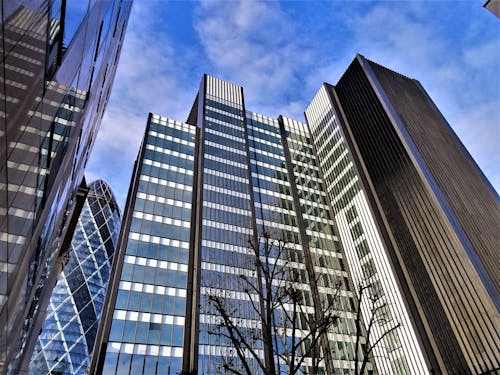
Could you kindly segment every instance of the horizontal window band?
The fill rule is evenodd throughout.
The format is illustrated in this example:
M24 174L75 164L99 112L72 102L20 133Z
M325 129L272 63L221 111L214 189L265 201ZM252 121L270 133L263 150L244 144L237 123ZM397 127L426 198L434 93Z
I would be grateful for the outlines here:
M164 357L171 357L182 358L183 354L183 347L158 346L154 345L138 344L115 342L110 341L106 348L106 353L121 353L130 354L149 355L157 357L159 356Z

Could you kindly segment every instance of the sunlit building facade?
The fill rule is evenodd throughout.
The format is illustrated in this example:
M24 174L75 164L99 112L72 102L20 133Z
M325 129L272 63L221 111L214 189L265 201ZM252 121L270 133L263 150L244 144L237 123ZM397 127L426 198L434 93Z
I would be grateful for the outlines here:
M117 255L108 291L108 298L93 359L100 358L99 373L112 374L175 374L181 371L182 363L188 281L188 265L190 244L193 183L196 136L196 127L151 114L148 122L146 132L136 164L124 214ZM106 335L103 344L102 331Z
M48 303L53 285L65 260L64 255L71 240L71 229L75 224L85 198L85 189L78 189L82 182L85 165L109 97L132 2L105 1L91 2L86 5L61 1L34 0L2 2L2 56L0 108L0 140L3 146L0 155L0 373L6 373L8 366L13 373L25 373L43 320L38 317Z
M30 374L84 374L88 367L102 310L121 223L119 208L109 187L104 181L98 180L89 185L89 191L73 235L68 262L59 276L48 305L46 318L36 344L30 365Z
M362 182L352 158L350 150L339 122L339 118L328 92L330 86L324 83L306 110L305 114L320 163L326 186L326 191L330 197L339 234L353 279L353 283L358 294L363 290L365 295L361 297L361 310L366 323L374 318L370 338L371 343L381 340L379 345L375 346L373 356L379 371L385 374L429 374L425 353L422 349L416 328L398 282L396 272L392 267L368 203ZM399 323L401 327L383 336L390 329Z

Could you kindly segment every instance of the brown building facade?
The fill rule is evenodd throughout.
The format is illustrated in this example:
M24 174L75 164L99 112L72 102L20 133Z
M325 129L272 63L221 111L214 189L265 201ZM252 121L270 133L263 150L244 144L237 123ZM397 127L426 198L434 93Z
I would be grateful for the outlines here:
M486 373L500 369L498 297L499 284L500 214L499 197L432 101L418 82L365 59L358 55L335 87L328 85L328 91L338 115L358 170L387 252L395 268L423 344L430 356L431 368L436 373Z

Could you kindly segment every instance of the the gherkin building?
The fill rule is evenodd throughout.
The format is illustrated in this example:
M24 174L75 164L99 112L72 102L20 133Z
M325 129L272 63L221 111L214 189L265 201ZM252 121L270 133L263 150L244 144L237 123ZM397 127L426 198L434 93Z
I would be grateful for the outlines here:
M36 344L30 366L30 372L36 374L83 374L87 370L102 310L121 221L120 212L110 188L104 181L99 180L89 184L89 191L72 239L68 262L59 276L48 306L46 319Z

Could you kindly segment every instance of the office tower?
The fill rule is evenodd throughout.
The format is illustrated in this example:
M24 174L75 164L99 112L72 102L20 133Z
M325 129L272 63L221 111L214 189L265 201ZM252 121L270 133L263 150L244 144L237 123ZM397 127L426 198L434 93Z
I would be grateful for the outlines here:
M341 319L321 341L322 366L326 373L353 373L356 309L358 300L368 339L362 338L364 348L374 346L370 371L391 374L460 373L485 373L498 370L498 263L495 252L499 247L499 198L418 82L368 61L359 54L336 86L324 83L306 110L306 124L280 115L277 120L246 110L243 88L205 75L186 124L151 114L133 175L118 252L120 261L116 263L109 293L92 368L109 373L207 373L223 371L224 360L231 356L231 343L216 335L219 321L210 303L213 293L230 294L235 317L253 329L257 317L239 288L238 278L253 272L248 243L262 243L262 233L285 238L290 249L286 258L296 268L306 306L317 307L342 284L340 304ZM256 363L249 360L251 371L260 371ZM267 356L263 346L258 346L263 359ZM311 370L306 360L302 371Z
M77 189L82 182L84 168L109 97L131 4L130 2L108 1L93 2L84 7L77 2L39 0L2 2L2 61L0 107L0 140L2 147L0 158L0 373L6 373L8 365L13 373L26 371L38 333L32 330L38 318L40 303L47 305L52 290L44 285L53 286L71 239L71 229L75 224L85 198L85 188Z
M402 348L409 349L420 341L422 352L434 373L487 373L497 371L500 367L498 310L500 210L498 196L432 101L418 82L365 59L358 55L335 87L325 83L305 113L321 158L321 164L333 204L341 238L356 285L366 280L389 297L391 314L401 319L410 318L397 333ZM420 353L414 352L409 359L419 361Z
M186 320L186 300L188 284L188 265L191 231L191 220L196 133L196 127L166 119L155 115L150 115L145 135L134 170L122 222L122 226L101 323L92 361L91 374L96 371L94 362L100 357L98 373L113 374L174 374L180 372L182 364L184 327Z
M89 185L89 191L78 220L72 239L68 262L59 276L48 305L46 318L36 344L30 364L30 373L43 374L63 373L68 374L84 374L88 367L102 310L121 222L119 209L109 187L104 181L98 180Z
M312 315L318 303L338 296L339 321L321 339L321 368L329 373L348 373L353 367L354 352L353 345L356 339L354 298L334 223L328 196L325 191L307 124L281 116L275 119L246 110L242 87L205 75L186 124L150 114L145 135L134 170L112 275L91 369L108 374L134 374L215 373L223 371L224 361L231 357L231 343L213 332L217 330L217 314L209 303L212 293L227 293L234 309L234 318L245 322L245 327L259 327L260 321L237 280L243 275L252 275L255 254L249 253L249 242L262 244L264 233L287 240L289 262L297 275L306 311ZM249 367L256 373L260 372L255 360L249 359ZM307 357L302 368L307 372L312 363ZM256 348L265 359L264 348L256 344ZM283 370L283 363L275 362L277 370ZM308 329L305 323L300 327L306 334Z

